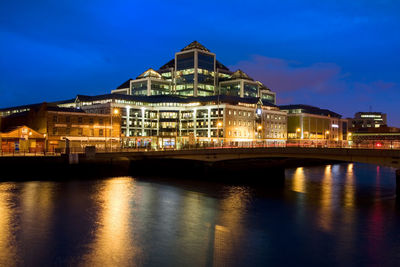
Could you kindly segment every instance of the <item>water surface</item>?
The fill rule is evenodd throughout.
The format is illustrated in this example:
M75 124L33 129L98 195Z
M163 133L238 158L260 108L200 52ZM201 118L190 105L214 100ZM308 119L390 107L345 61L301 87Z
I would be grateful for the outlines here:
M141 179L133 177L116 177L98 180L51 182L47 181L5 182L0 183L0 266L71 266L248 266L283 265L343 266L366 265L400 266L400 209L395 198L395 181L393 169L363 164L337 164L317 167L306 167L287 170L284 188L268 188L257 186L243 186L194 181L184 181L169 179ZM271 178L266 171L260 178Z

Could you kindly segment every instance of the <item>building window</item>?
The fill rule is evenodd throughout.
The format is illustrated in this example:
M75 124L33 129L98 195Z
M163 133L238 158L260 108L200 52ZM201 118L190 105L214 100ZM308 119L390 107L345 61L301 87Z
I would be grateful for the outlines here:
M70 121L70 116L66 116L66 122L69 123Z
M55 124L58 120L57 116L53 116L53 122L55 122Z
M70 135L71 130L72 129L68 127L67 129L66 127L66 135Z
M99 136L103 136L104 132L103 134L103 129L99 129Z
M103 119L99 119L99 124L102 125L103 125Z
M93 118L90 118L89 121L90 124L93 124L94 122Z
M78 128L78 135L81 136L82 136L83 132L83 129L82 128Z
M82 123L82 117L78 117L78 123Z
M55 126L52 130L52 134L55 135L57 134L57 129ZM56 116L55 115L55 117L56 117Z
M94 136L94 129L90 129L90 135L93 136Z

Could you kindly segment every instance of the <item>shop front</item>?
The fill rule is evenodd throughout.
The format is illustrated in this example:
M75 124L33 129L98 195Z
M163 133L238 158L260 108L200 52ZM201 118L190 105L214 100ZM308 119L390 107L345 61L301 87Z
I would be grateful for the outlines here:
M44 152L45 148L45 135L41 134L26 126L20 126L9 131L0 133L0 141L1 145L0 148L2 153L40 153Z

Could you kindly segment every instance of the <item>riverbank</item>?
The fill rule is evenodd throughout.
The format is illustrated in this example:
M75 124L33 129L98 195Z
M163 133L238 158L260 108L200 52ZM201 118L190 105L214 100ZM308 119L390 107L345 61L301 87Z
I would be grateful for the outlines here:
M215 180L234 182L239 182L248 181L257 182L259 177L263 177L267 174L272 177L284 177L284 169L302 166L310 166L323 165L337 163L337 161L331 161L315 159L293 159L281 158L221 161L213 163L189 160L171 159L151 159L131 160L125 157L105 158L85 158L83 155L75 161L64 155L63 156L35 157L1 157L0 160L1 171L0 176L0 181L37 180L91 179L95 179L113 176L154 176L188 178L197 179L197 178Z

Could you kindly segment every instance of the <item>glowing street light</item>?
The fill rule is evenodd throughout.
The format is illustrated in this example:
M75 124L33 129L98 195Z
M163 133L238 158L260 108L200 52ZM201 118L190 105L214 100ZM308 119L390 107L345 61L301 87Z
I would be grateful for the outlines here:
M111 121L109 122L111 122L110 137L110 146L111 146L110 148L112 152L112 138L113 122L113 115L118 115L119 113L119 109L115 108L112 111L111 117Z
M217 141L219 146L220 144L220 137L219 128L223 126L221 125L223 125L221 121L218 121L217 124Z

